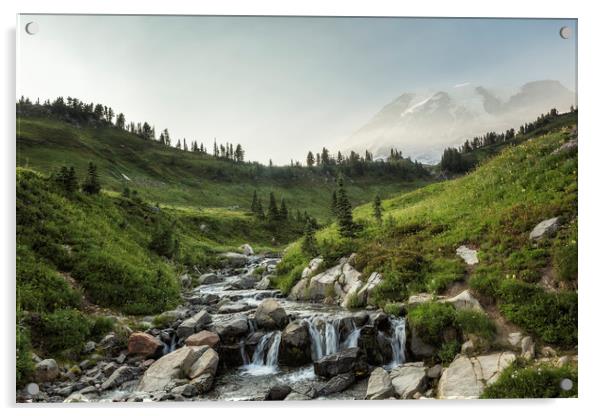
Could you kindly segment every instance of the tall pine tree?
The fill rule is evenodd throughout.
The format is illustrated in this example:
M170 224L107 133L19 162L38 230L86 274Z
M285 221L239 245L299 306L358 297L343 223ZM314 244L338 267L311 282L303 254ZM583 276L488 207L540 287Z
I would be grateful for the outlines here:
M82 186L82 190L86 193L92 195L99 194L101 187L98 178L97 167L90 161L88 168L88 173L86 178Z
M280 218L280 214L276 201L275 197L273 192L270 192L269 203L267 215L267 219L271 222L276 221Z
M338 181L337 202L337 221L340 235L343 237L351 238L355 236L356 226L353 220L351 204L349 200L344 185L343 177L339 177Z
M377 193L373 201L373 214L378 224L382 224L382 211L383 211L380 197Z

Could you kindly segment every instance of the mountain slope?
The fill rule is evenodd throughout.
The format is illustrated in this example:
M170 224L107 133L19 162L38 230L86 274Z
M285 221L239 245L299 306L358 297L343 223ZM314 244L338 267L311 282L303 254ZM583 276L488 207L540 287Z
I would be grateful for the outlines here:
M486 131L503 131L510 128L516 128L555 107L561 111L568 110L571 105L576 105L576 96L557 81L544 80L527 83L521 87L519 91L505 100L486 88L480 87L470 90L466 87L424 95L405 93L384 107L367 123L341 144L346 151L369 149L377 156L386 156L391 148L397 148L414 158L426 163L432 164L438 161L443 148L458 145L462 142Z
M246 210L250 205L255 189L263 200L263 206L267 207L269 192L273 191L278 199L285 197L292 213L299 209L323 220L329 218L331 196L336 175L318 168L310 169L299 167L268 167L253 163L236 163L164 146L111 126L80 126L51 118L39 117L19 117L17 129L17 165L48 173L58 170L62 166L74 166L78 172L85 172L89 162L97 163L101 182L106 189L119 192L126 186L136 190L144 199L163 204L197 207L241 207ZM423 176L363 173L351 177L350 196L354 204L368 201L377 193L388 195L407 189L414 189L424 183L428 175L425 170Z

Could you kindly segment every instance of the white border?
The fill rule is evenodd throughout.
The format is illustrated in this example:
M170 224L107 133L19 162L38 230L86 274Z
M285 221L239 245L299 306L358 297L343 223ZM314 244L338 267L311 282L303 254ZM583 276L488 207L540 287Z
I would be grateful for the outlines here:
M341 0L337 1L315 0L290 1L266 0L230 0L194 2L149 0L139 1L110 0L98 1L53 0L3 0L0 17L3 37L2 75L3 93L1 119L4 134L1 140L2 204L2 245L0 251L3 269L3 337L0 346L2 352L1 405L8 408L4 414L82 414L95 415L141 413L165 416L166 412L190 413L209 412L245 414L249 413L303 415L323 410L361 416L374 411L386 413L465 414L472 411L494 415L526 410L551 415L589 413L596 408L600 386L600 324L597 318L602 277L596 259L602 234L598 213L602 205L599 161L602 156L602 123L600 119L602 94L599 78L602 73L600 58L601 22L593 1L555 1L527 2L523 0L502 0L495 2L465 0L437 1L424 0L411 2ZM580 259L580 337L579 400L482 401L460 402L362 402L260 403L231 404L225 403L205 403L192 407L180 404L159 404L152 406L71 407L49 406L42 408L14 407L14 263L15 243L14 206L15 126L14 122L15 72L15 26L17 13L195 14L300 15L486 17L550 17L579 19L579 125L580 139L579 195L580 227L579 231Z

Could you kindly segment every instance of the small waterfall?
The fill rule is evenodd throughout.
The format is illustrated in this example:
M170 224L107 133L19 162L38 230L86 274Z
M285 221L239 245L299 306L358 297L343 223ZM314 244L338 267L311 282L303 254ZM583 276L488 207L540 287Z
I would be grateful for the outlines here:
M247 373L253 375L262 375L274 373L278 371L278 356L281 338L281 331L275 331L262 336L255 348L251 361L249 362L244 349L244 340L241 340L241 354L243 358L243 370Z
M361 328L357 328L357 327L354 322L353 325L353 329L349 334L345 340L342 346L344 348L353 348L358 346L358 343L361 332Z
M168 344L164 342L163 343L163 355L166 355L172 352L176 349L177 343L177 337L175 333L174 333L170 339L170 343Z
M281 332L277 331L275 334L270 347L267 353L265 361L265 365L271 367L277 367L278 361L278 356L281 339Z
M392 335L390 339L393 356L392 362L388 366L392 368L399 366L405 362L405 346L406 342L405 319L401 318L391 318L391 324L393 331Z
M338 326L339 320L332 322L327 322L325 326L325 335L324 339L326 350L326 355L330 355L339 351L339 341Z
M249 364L249 360L245 350L245 344L244 339L241 339L239 343L240 352L242 359L243 365L245 365L245 366Z
M307 323L311 341L312 357L313 361L316 361L324 355L322 347L322 340L320 332L315 324L315 319L306 319L305 322Z

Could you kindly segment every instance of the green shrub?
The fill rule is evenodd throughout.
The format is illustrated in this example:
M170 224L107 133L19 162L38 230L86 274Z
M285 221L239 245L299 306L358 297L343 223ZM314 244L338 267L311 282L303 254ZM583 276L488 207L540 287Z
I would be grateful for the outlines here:
M41 349L50 353L62 353L68 350L78 351L82 348L84 343L90 337L91 324L90 320L84 316L81 312L73 309L60 309L48 314L42 314L39 319L35 318L30 322L33 338Z
M461 351L461 347L460 343L457 340L453 340L448 342L444 342L436 354L443 364L448 364L452 362L457 354Z
M403 307L401 303L387 303L383 308L383 310L386 314L394 316L401 316L401 315L403 311Z
M464 335L473 334L492 342L495 335L496 327L486 314L472 310L458 310L456 314L456 327L461 330Z
M17 387L22 387L29 379L33 371L34 365L31 355L31 344L29 334L27 329L17 323L16 340L16 383Z
M428 291L434 293L441 293L447 289L452 283L463 280L464 276L464 268L460 261L455 259L451 260L442 258L440 259L434 259L432 263L429 265L429 269L425 277Z
M96 340L100 340L103 336L112 331L115 325L115 319L111 317L101 316L93 317L93 321L90 332L91 337Z
M484 398L555 398L576 397L578 392L578 378L577 369L569 366L555 368L548 365L543 365L527 367L520 359L502 372L496 382L487 387L481 397ZM572 381L573 385L569 391L566 391L561 388L561 380L568 379Z
M481 294L489 297L493 299L496 298L499 288L501 281L501 279L487 272L477 272L469 281L470 288L476 291Z
M577 232L577 226L576 224L570 228L567 238L558 238L554 245L552 254L553 260L553 265L559 279L563 281L572 281L576 280L578 272L578 255Z
M445 303L431 302L426 302L411 308L408 313L408 319L412 332L419 336L425 342L434 346L440 346L443 341L443 334L446 329L455 327L456 317L456 312L453 306Z

